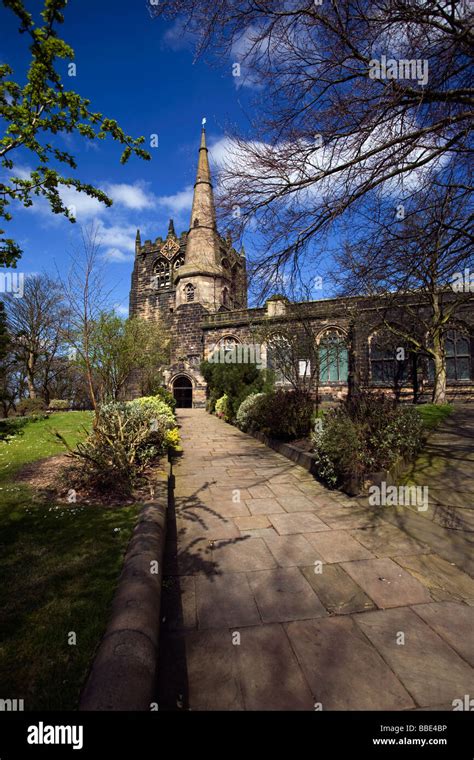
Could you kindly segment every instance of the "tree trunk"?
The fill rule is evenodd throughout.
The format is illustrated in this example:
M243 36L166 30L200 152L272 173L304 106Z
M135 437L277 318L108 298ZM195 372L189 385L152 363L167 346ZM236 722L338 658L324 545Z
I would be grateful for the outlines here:
M91 402L95 413L94 417L93 426L95 426L97 414L97 401L94 389L93 374L89 354L89 325L86 319L83 330L84 350L84 359L86 370L87 381Z
M35 359L33 353L29 353L27 363L27 377L26 377L28 389L29 397L35 399L37 394L34 385Z
M446 403L446 363L445 359L443 338L438 331L436 332L433 339L433 351L434 373L434 385L432 397L433 404L442 404Z
M360 386L358 374L357 359L357 349L355 343L355 334L354 325L352 322L349 327L348 344L347 346L348 350L348 376L347 380L348 388L348 393L347 398L349 402L358 395Z

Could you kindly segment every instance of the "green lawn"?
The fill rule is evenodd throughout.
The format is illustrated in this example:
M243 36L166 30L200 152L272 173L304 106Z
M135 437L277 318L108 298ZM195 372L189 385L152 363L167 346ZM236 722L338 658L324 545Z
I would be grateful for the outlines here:
M430 404L424 404L417 406L417 410L420 414L422 418L424 426L427 430L434 430L445 418L451 414L453 410L453 406L449 404L435 405L437 404L428 403Z
M26 485L15 481L15 471L25 463L64 452L62 446L54 437L52 429L57 429L72 443L84 435L81 428L90 426L91 415L86 412L57 413L48 420L29 423L15 436L7 441L0 441L0 573L0 670L1 698L21 698L25 700L25 710L46 709L73 709L77 707L79 693L106 624L110 604L121 567L124 552L136 520L137 506L106 508L76 504L60 505L40 501ZM67 640L71 632L76 634L77 645L70 645Z

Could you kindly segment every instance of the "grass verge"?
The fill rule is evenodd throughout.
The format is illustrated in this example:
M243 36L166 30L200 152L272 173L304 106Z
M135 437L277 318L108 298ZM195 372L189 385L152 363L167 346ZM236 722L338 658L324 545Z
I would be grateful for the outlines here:
M428 403L430 404L424 404L417 406L417 410L422 418L424 426L428 431L433 430L451 414L454 408L449 404L441 404L443 405Z
M64 452L61 444L54 438L53 429L57 429L72 442L79 440L92 419L88 412L57 413L49 419L29 423L8 441L0 441L0 561L2 580L0 587L0 670L1 698L25 699L25 710L71 710L77 708L79 695L95 651L106 625L110 605L126 547L135 523L138 509L137 505L106 508L99 505L63 504L40 500L29 487L15 480L15 474L23 464Z

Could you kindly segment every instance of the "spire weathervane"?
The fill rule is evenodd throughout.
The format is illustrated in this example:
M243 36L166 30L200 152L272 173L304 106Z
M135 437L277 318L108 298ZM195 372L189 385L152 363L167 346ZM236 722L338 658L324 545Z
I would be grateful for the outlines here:
M203 117L201 123L203 128L204 128L207 120L206 117Z

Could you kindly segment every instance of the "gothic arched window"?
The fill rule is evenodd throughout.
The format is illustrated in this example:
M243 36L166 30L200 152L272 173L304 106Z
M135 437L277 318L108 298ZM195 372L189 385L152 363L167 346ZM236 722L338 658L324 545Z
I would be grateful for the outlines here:
M451 329L446 332L444 345L445 349L446 373L447 380L469 380L474 377L473 340L469 335L458 329ZM429 380L434 381L434 363L430 358L428 375Z
M274 372L275 382L279 384L283 383L291 377L294 362L293 359L293 352L291 343L284 335L274 334L266 341L267 367Z
M224 306L230 306L229 290L225 286L222 292L222 302Z
M408 382L410 373L410 367L409 360L411 355L409 350L398 337L387 331L382 331L372 336L370 344L370 363L371 381L375 384L403 386Z
M469 336L453 329L447 332L445 342L446 364L446 372L448 380L468 380L472 379L472 364L471 341Z
M217 342L209 353L209 361L216 363L235 363L237 354L236 346L241 342L233 336L229 335L223 337Z
M159 290L166 289L170 287L170 266L169 262L164 259L159 259L154 266L154 281L155 287Z
M193 302L195 298L195 288L191 283L187 283L184 289L186 302Z
M238 339L233 336L226 336L221 338L216 345L216 349L223 347L225 352L234 350L236 345L239 343Z
M320 382L324 384L335 383L346 383L348 378L348 352L346 342L342 333L336 329L328 329L321 337L319 343L319 372Z

